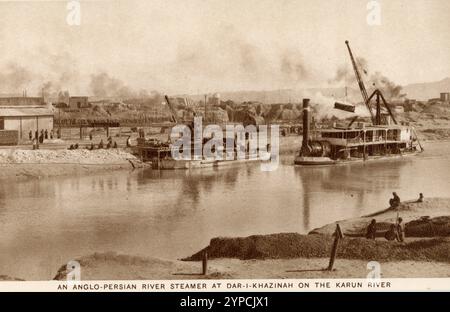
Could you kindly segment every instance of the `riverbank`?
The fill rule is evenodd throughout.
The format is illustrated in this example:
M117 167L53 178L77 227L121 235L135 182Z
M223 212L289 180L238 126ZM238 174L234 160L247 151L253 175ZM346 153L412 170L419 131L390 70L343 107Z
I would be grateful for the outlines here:
M323 270L328 266L328 258L269 259L265 260L242 260L225 258L208 260L208 275L201 275L202 267L201 262L190 262L123 255L112 253L90 255L79 259L81 267L81 280L158 280L213 279L241 279L316 278L365 278L369 272L366 260L360 260L338 259L335 264L335 271L330 271ZM394 261L384 262L380 261L382 278L400 278L404 277L427 278L450 277L449 264L442 262L412 261ZM67 280L67 271L63 265L53 279L60 280Z
M2 149L0 152L0 179L9 178L36 178L65 175L72 175L83 174L93 172L136 168L144 166L135 156L121 149L115 149L89 150L85 149L73 150L32 150L10 149Z
M209 278L213 279L238 278L365 278L368 273L367 264L371 261L378 261L381 265L382 276L386 278L417 277L450 277L450 199L442 198L430 198L421 203L411 201L403 203L396 210L388 209L363 217L336 222L314 230L306 235L295 233L284 233L232 238L213 238L208 246L182 261L120 255L113 253L95 254L77 259L82 266L83 280L114 279L196 279ZM408 231L404 242L391 242L381 237L371 241L362 237L367 225L373 217L381 224L395 222L397 215L401 216L412 229L417 229L417 221L424 217L447 230L439 235L425 235L420 231ZM334 271L326 271L332 246L334 239L332 235L338 222L345 234L339 245ZM208 251L208 276L201 275L201 263L204 251ZM54 278L61 280L66 278L66 269L63 265Z

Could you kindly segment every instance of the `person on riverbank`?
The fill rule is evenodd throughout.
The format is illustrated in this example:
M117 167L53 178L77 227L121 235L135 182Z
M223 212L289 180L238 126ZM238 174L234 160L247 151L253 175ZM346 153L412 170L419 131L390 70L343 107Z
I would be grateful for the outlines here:
M98 149L103 149L103 144L104 146L103 140L102 138L98 146Z
M32 131L30 129L29 134L29 140L32 141L33 139Z
M128 136L127 140L126 141L126 146L129 147L131 146L131 136Z
M424 198L423 193L420 193L419 195L419 199L417 201L418 203L422 203Z
M367 239L371 239L375 240L376 236L376 220L374 219L372 219L371 222L367 228L366 237Z
M41 143L41 145L44 141L44 133L42 129L41 132L39 136L39 143Z
M395 224L391 224L389 229L385 234L385 238L389 241L394 241L397 237L396 229L396 225Z
M44 136L45 140L48 140L48 131L49 130L45 129Z
M399 242L404 242L404 235L405 231L404 224L402 224L403 219L400 216L397 220L396 227L396 240Z
M391 208L397 208L399 206L401 201L399 196L398 196L396 192L391 193L393 194L393 198L390 199L389 202Z

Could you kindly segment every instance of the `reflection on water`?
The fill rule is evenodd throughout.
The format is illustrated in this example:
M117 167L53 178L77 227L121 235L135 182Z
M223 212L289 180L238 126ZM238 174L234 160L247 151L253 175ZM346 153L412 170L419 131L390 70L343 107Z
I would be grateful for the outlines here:
M397 191L402 198L409 199L417 197L420 191L427 196L448 196L450 168L448 144L433 144L426 149L428 153L406 160L314 168L294 167L289 157L283 159L283 165L273 172L262 172L257 164L232 168L219 168L188 171L152 171L118 172L100 175L65 177L17 182L13 180L0 184L0 254L0 273L27 279L51 279L59 266L74 258L95 252L114 251L122 253L168 258L179 258L189 255L206 246L211 238L217 236L243 236L255 234L282 232L306 232L314 228L336 220L359 216L385 207L392 191Z

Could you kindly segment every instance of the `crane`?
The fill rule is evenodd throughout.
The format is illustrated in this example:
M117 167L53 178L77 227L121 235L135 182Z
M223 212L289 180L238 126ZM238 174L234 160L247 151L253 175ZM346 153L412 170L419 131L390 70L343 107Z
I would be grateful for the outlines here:
M166 95L165 94L165 99L168 106L171 112L171 121L177 124L181 122L180 121L178 117L177 112L175 108L170 101L169 97ZM197 112L191 107L187 105L185 109L190 112L192 112L193 116L195 117L197 116Z
M353 54L349 45L349 41L347 40L344 42L347 46L357 81L365 104L370 114L373 125L382 125L381 112L381 101L385 107L395 124L398 124L381 91L377 88L369 97L365 87L364 83L360 74L355 60ZM376 111L375 116L371 108L370 101L375 98L376 100ZM354 119L351 123L352 123L356 120Z
M171 102L170 101L168 96L166 95L165 94L165 99L168 106L171 112L171 121L178 124L179 122L177 115L177 112L175 108L173 107Z
M346 39L345 43L347 46L351 60L355 74L364 102L369 111L371 117L372 123L376 124L375 123L375 118L372 109L369 104L368 95L363 81L360 74L355 60L353 56L353 54L349 45L349 41L347 40Z

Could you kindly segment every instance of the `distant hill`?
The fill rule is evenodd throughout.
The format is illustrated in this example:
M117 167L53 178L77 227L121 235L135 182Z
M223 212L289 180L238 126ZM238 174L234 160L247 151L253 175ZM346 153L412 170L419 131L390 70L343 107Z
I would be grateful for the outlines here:
M441 92L450 92L450 78L446 78L438 82L419 83L411 84L404 86L402 92L407 94L407 98L421 100L427 100L433 98L438 98Z
M219 92L222 101L231 100L238 103L248 101L260 102L265 104L280 103L300 103L303 97L313 97L319 93L323 96L340 100L344 99L345 92L345 88L306 88L302 89L286 89L262 91L246 91L224 92ZM441 92L450 92L450 78L446 78L440 81L423 83L415 83L404 86L400 93L405 94L407 98L421 100L426 100L439 97ZM361 95L359 89L350 86L347 90L349 101L361 101ZM188 95L191 99L198 101L204 100L204 95ZM373 90L368 89L369 93Z
M301 103L302 99L308 97L313 97L317 94L327 97L334 98L338 100L345 98L345 88L305 88L303 89L286 89L262 91L245 91L223 92L219 92L221 101L225 101L230 100L238 103L245 102L260 102L265 104L282 103ZM355 97L359 100L361 96L358 89L348 88L347 90L349 98ZM196 101L204 101L204 95L187 95L192 99Z

